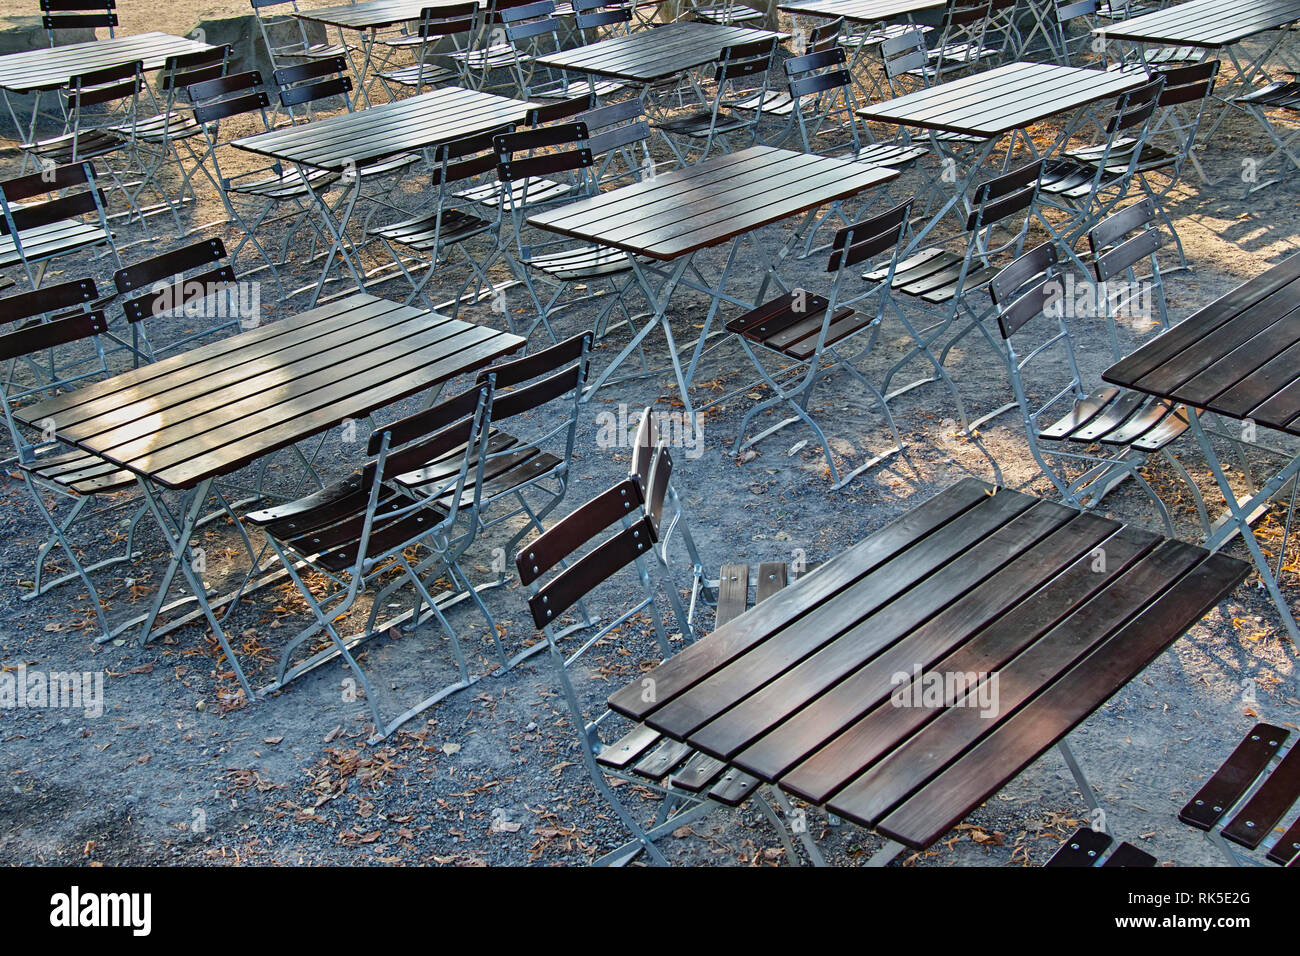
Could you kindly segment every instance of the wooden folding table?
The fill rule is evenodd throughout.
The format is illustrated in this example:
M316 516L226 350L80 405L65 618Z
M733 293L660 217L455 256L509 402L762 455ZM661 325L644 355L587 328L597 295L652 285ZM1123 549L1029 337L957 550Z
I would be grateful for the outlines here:
M608 698L610 708L686 746L677 759L688 759L691 748L881 834L889 841L872 862L885 863L905 847L924 850L1057 743L1090 806L1098 800L1063 740L1239 584L1250 570L1247 563L1072 508L965 479L691 645Z
M624 251L640 287L651 304L653 314L591 386L587 396L594 394L655 327L663 330L679 392L689 420L695 422L689 388L719 306L724 300L749 309L760 303L771 282L788 291L775 269L803 234L820 206L843 200L898 177L898 170L764 146L754 146L528 217L528 224L563 236ZM743 239L759 228L802 214L804 218L776 254L753 259L763 272L755 298L740 298L725 291ZM712 299L687 369L683 371L667 314L670 298L680 284L708 294ZM716 279L706 278L695 263L695 253L732 243L721 273ZM651 278L661 280L657 290Z
M209 494L230 515L254 564L248 578L258 572L256 553L231 505L214 482L349 420L362 419L378 409L479 368L521 348L523 338L360 293L281 321L272 323L27 407L15 415L25 424L52 432L56 440L87 451L135 475L149 509L173 553L148 614L142 618L141 642L151 639L158 616L194 601L200 606L250 701L254 695L213 608L227 602L233 607L238 594L211 602L191 550L194 533ZM179 569L193 596L168 604L167 597ZM163 501L164 492L179 494L179 507L170 509ZM315 475L308 460L299 453L305 469ZM260 474L254 496L263 494Z
M1228 511L1210 530L1206 546L1216 550L1240 532L1293 642L1300 646L1300 632L1267 558L1250 525L1300 471L1300 453L1262 446L1285 464L1258 488L1251 483L1244 499L1233 489L1201 419L1208 412L1238 423L1227 439L1255 446L1257 428L1268 428L1289 436L1300 436L1300 255L1296 255L1237 287L1103 372L1105 382L1183 404L1189 409L1189 425L1227 503ZM1297 488L1292 486L1286 524L1288 531ZM1285 558L1285 536L1279 554L1279 567Z

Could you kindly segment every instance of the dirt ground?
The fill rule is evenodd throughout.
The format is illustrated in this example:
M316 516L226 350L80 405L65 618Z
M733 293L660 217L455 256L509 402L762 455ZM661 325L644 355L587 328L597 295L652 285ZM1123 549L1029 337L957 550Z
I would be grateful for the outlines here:
M572 725L545 655L448 698L382 742L370 743L369 711L347 692L347 671L334 662L250 707L206 628L187 626L143 648L123 639L98 645L84 589L72 584L25 601L33 553L47 532L21 481L9 473L0 483L0 667L103 673L103 715L48 709L0 710L0 863L235 863L570 864L588 862L627 838L585 774ZM836 493L813 435L793 427L761 442L752 457L732 454L737 428L754 395L742 351L721 338L698 377L695 400L740 392L707 410L699 455L678 450L675 478L711 576L723 562L824 561L968 474L1047 497L1055 493L1030 456L1018 415L1003 414L972 437L960 433L954 404L938 386L919 387L891 402L906 450ZM1199 834L1176 821L1177 811L1257 719L1298 729L1297 654L1266 595L1252 578L1075 732L1072 744L1106 809L1108 829L1171 865L1218 864L1220 858ZM1169 203L1192 267L1178 272L1172 249L1162 252L1170 317L1174 322L1297 250L1297 176L1243 199L1243 159L1265 161L1265 137L1246 119L1233 115L1198 152L1209 182L1189 168ZM900 858L900 866L1040 865L1088 815L1072 776L1053 750L930 850ZM600 439L603 412L676 407L670 376L653 375L607 386L582 411L564 513L625 474L629 453ZM407 706L451 678L451 654L435 626L370 641L360 657L392 709ZM664 842L671 859L687 864L776 865L785 861L774 831L752 806L706 818ZM270 679L281 647L309 618L291 587L277 586L251 595L226 625L256 687ZM839 375L812 402L843 464L882 448L888 436L866 393ZM641 618L596 648L577 675L583 696L593 704L634 677L654 657L648 622ZM140 556L95 576L114 621L140 612L155 594L164 545L144 526L137 544ZM952 372L973 415L1011 399L1004 368L973 337L953 351ZM161 28L181 33L198 20L243 10L235 3L123 11L123 32ZM858 863L880 845L880 838L812 813L812 827L831 863ZM484 596L511 650L537 641L516 579ZM234 582L244 567L236 534L219 521L203 531L212 585ZM790 236L789 222L763 229L740 259L734 289L755 290L760 267ZM364 443L340 427L327 434L317 460L326 479L341 477L363 460ZM152 240L136 222L119 229L124 263L182 244L169 218L157 218ZM1167 468L1155 464L1148 473L1186 539L1199 535L1191 497ZM285 241L293 253L284 281L289 289L314 281L318 266L306 261L306 230L267 226L268 249ZM494 667L486 625L473 609L460 605L450 616L482 675ZM877 382L908 347L902 325L888 320L862 369ZM1104 499L1103 512L1157 528L1155 509L1130 482ZM1102 323L1078 329L1084 380L1094 383L1112 356ZM685 291L674 298L671 317L679 342L700 326L708 299ZM817 254L785 262L780 274L791 286L822 289L825 261ZM62 259L46 281L88 274L111 286L111 259ZM306 296L280 300L262 272L260 320L271 321L306 309ZM122 544L121 514L94 524L84 540L87 556ZM1173 447L1215 508L1213 481L1189 439ZM486 581L504 533L475 543L466 566ZM559 334L591 326L600 297L559 316ZM428 179L415 173L391 189L394 205L417 203ZM590 606L606 614L627 597L616 579L598 592ZM455 265L431 284L435 303L451 298L463 273ZM1283 506L1263 518L1259 533L1274 550L1281 544ZM1152 322L1138 316L1122 324L1125 349L1153 334ZM222 218L221 206L211 199L186 212L189 228ZM503 299L512 318L526 323L531 306L516 287ZM616 328L595 353L600 370L627 338ZM500 325L502 315L483 302L461 312L472 321ZM280 455L269 472L283 487L293 483L294 463ZM914 170L889 187L896 200L921 186ZM237 243L237 228L225 223L199 232ZM399 279L370 290L399 299L409 291ZM1295 596L1295 553L1288 553L1283 584ZM419 406L415 398L377 416L383 422ZM0 156L0 176L18 171L17 152ZM1066 367L1057 359L1043 368L1048 381L1060 381ZM725 248L701 256L703 268L720 268ZM665 344L652 334L646 354L662 361ZM227 151L230 170L250 168L250 159ZM1269 459L1253 454L1254 477L1262 480Z

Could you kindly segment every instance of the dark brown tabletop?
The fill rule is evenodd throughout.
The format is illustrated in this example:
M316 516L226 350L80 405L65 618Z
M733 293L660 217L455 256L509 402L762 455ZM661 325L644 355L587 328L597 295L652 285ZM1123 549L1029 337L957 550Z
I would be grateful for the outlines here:
M449 7L463 5L464 0L446 0L440 3L433 0L364 0L360 3L339 5L298 11L294 14L300 19L362 32L420 19L423 10L430 7Z
M900 175L896 170L765 146L754 146L528 217L528 224L577 239L617 248L641 256L665 262L825 204L849 197Z
M20 420L39 428L52 427L58 439L84 449L167 488L184 489L229 473L266 455L320 433L346 419L359 419L379 408L491 362L522 347L522 338L365 294L356 294L291 318L264 326L24 408Z
M914 849L929 846L1102 705L1243 580L1250 568L1244 562L1068 507L965 479L677 654L608 698L611 709ZM977 675L978 689L937 704L927 698L927 681L959 674ZM982 700L978 687L995 688L997 693Z
M1290 24L1300 19L1300 0L1247 0L1231 3L1220 0L1192 0L1148 14L1096 28L1093 32L1111 39L1166 45L1218 48L1238 42L1253 35Z
M1296 255L1241 285L1151 341L1104 372L1104 381L1239 419L1249 419L1262 425L1300 436L1300 255Z
M718 60L724 47L782 35L763 30L687 21L663 25L536 58L537 65L639 83L647 83L675 76Z
M286 162L298 163L339 172L350 166L429 147L523 121L534 104L457 87L445 88L348 113L246 137L232 142L236 147Z
M983 137L998 136L1059 114L1113 96L1142 84L1148 77L1143 70L1108 71L1040 63L1016 62L921 90L859 110L859 115L869 120Z
M164 67L167 57L212 49L211 45L158 32L152 32L27 51L0 56L0 88L17 93L27 93L56 89L65 85L75 76L92 71L141 60L146 71Z
M829 19L843 17L846 21L868 25L893 20L926 10L941 9L946 6L946 0L808 0L804 2L781 3L777 9L790 14Z

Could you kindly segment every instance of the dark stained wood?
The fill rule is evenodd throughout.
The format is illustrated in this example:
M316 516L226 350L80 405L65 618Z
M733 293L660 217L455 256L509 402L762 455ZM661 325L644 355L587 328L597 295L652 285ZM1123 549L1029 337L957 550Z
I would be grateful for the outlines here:
M1179 813L1180 821L1208 832L1239 801L1289 736L1288 730L1260 722L1249 732L1224 763Z
M1246 576L1246 563L1062 506L965 480L723 626L648 673L657 685L654 702L641 701L639 683L610 695L609 706L758 780L765 780L916 849L929 845L1096 709ZM971 673L973 682L941 701L897 697L920 685L921 674ZM998 694L987 707L977 696L996 673Z
M1285 26L1300 19L1300 0L1250 0L1226 5L1220 0L1189 0L1152 13L1095 28L1093 32L1111 39L1174 46L1193 46L1217 48L1229 45L1263 32Z
M1044 866L1054 868L1087 868L1095 865L1113 841L1113 837L1104 832L1085 827L1076 831L1047 862Z
M1250 849L1256 848L1300 797L1300 749L1293 746L1236 815L1222 830L1224 837Z
M272 452L459 375L482 367L522 346L520 338L359 293L287 320L267 325L39 403L23 410L24 421L52 420L58 438L169 488L189 488L205 479L229 473Z
M76 76L95 70L141 61L146 71L162 68L169 57L216 49L207 44L158 32L130 35L14 53L0 57L0 88L16 93L27 93L56 89L66 85Z
M1292 257L1244 283L1103 372L1104 380L1196 408L1204 409L1300 435L1300 377L1296 361L1300 356L1300 308L1296 304L1300 288L1300 255Z
M1146 73L1131 71L1109 71L1033 63L1012 63L859 109L859 115L869 120L981 137L997 136L1138 87L1146 80Z
M715 631L746 611L748 598L748 582L749 572L748 565L727 564L722 566L719 581L719 590L715 618Z
M841 200L898 177L899 171L763 146L754 146L644 181L530 216L527 223L562 235L666 262L699 249L722 244L732 238L830 202Z

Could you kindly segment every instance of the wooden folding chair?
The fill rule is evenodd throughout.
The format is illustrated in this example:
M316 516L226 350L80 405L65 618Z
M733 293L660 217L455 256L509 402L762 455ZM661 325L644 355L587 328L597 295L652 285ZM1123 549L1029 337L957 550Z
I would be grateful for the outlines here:
M90 30L98 37L98 30L107 29L109 38L113 38L115 29L119 24L115 0L40 0L42 27L46 30L50 48L56 46L59 32L69 30Z
M17 424L14 410L109 375L100 336L107 332L108 322L102 310L88 310L98 297L94 281L86 279L56 285L0 300L0 318L12 327L0 333L0 401L17 456L18 468L32 505L48 525L51 532L36 554L32 587L21 595L26 602L62 584L76 581L84 586L104 642L113 636L91 573L134 559L136 525L144 512L137 497L125 493L137 486L135 476L88 452L72 449L54 440L52 423L37 435ZM125 550L96 562L85 555L103 550L105 520L133 504L137 508L126 525ZM60 574L46 565L62 558L72 570ZM52 313L57 316L44 321L38 317Z
M1010 380L1032 456L1068 505L1082 509L1098 507L1105 495L1123 480L1131 478L1154 504L1168 537L1175 534L1169 510L1141 472L1151 456L1160 455L1190 490L1206 533L1210 524L1196 483L1167 447L1188 429L1188 413L1183 407L1164 400L1110 386L1085 389L1069 322L1075 321L1065 295L1056 246L1050 242L1033 249L999 272L991 283L992 296L999 307L998 327L1007 349ZM1063 384L1059 373L1036 372L1058 351L1070 376ZM1070 465L1080 465L1077 475L1068 474ZM1100 443L1105 453L1089 450ZM1039 331L1031 342L1029 331Z
M1117 316L1122 313L1133 313L1146 306L1157 332L1169 328L1168 310L1157 253L1161 245L1154 202L1147 197L1113 214L1088 232L1090 278L1094 280L1096 290L1093 300L1106 323L1113 361L1118 361L1133 350L1130 343L1120 344ZM1144 263L1150 271L1139 276L1138 266Z
M587 378L592 334L585 331L549 348L479 372L477 385L491 385L491 400L484 413L482 467L461 491L459 504L480 535L516 518L524 518L525 526L511 536L499 553L497 578L480 587L472 586L459 566L453 563L450 570L462 580L495 636L499 632L494 618L479 596L479 589L503 585L507 557L527 533L543 530L542 521L566 496L575 441L580 397ZM413 498L425 498L446 479L448 460L432 456L391 474L390 485ZM537 644L509 658L498 642L502 668L507 670L542 648ZM535 422L536 410L549 407L563 416L559 421ZM505 421L528 430L518 434L503 430ZM445 492L440 500L443 508L453 504ZM382 607L386 590L375 600Z
M109 227L103 193L97 183L91 162L79 162L0 182L0 210L4 216L5 234L0 236L0 269L21 264L33 289L40 287L47 266L54 259L77 254L96 247L107 247L115 262L120 265L116 243Z
M499 11L506 40L513 54L508 64L514 75L519 95L522 99L569 99L587 92L596 99L623 89L623 84L611 81L598 81L589 76L573 78L565 71L539 67L534 61L539 57L562 50L561 25L556 16L556 4L551 0L538 0Z
M650 469L649 489L630 477L596 496L523 547L515 560L520 579L529 589L528 605L536 626L541 632L578 737L585 769L633 839L598 858L597 865L624 865L644 852L652 863L665 865L669 862L655 843L665 835L722 808L739 806L751 798L776 829L792 864L801 862L783 820L795 817L787 799L775 789L760 794L758 779L664 737L643 723L623 732L609 729L627 721L591 697L603 698L607 690L602 683L596 692L573 678L594 645L625 647L632 620L643 613L650 617L659 654L673 653L657 600L660 585L648 559L658 536L665 478L662 443ZM582 625L561 627L567 612L612 577L631 566L638 584L630 586L633 575L620 576L622 612L567 651L562 645L563 635ZM622 781L662 795L650 824L643 824L627 800L619 798L632 788L616 789ZM798 833L813 862L823 862L805 827ZM690 632L685 622L678 622L682 635Z
M462 593L454 564L476 534L475 507L483 476L486 420L492 385L486 381L432 407L372 432L366 450L374 459L342 481L300 500L245 514L244 522L261 530L313 615L314 621L288 642L281 655L275 688L336 657L343 658L362 690L374 721L376 739L385 736L442 699L474 683L458 635L443 612L443 607ZM394 717L386 718L375 689L352 650L378 633L422 622L425 611L438 622L452 649L458 678ZM339 621L353 609L364 587L392 577L373 600L365 629L345 638ZM433 458L446 464L437 481L396 491L389 485L398 475ZM388 598L410 585L415 609L380 621ZM318 634L327 637L330 647L291 665L297 651ZM451 580L452 586L436 595L439 579ZM325 585L314 588L308 584L308 572Z
M714 76L716 87L712 103L708 110L695 111L686 116L657 120L652 124L663 136L681 167L702 161L712 153L716 144L725 153L734 149L727 136L747 134L746 147L757 142L770 71L777 46L777 39L773 37L729 46L723 48ZM747 104L738 111L731 107L734 102ZM744 80L752 84L747 87L741 85Z
M299 10L298 0L250 0L272 68L277 69L302 59L312 59L347 55L355 49L354 45L315 40L309 35L307 25L295 15Z
M512 125L440 145L434 152L433 188L425 206L413 215L390 224L369 227L367 236L381 241L413 288L407 303L419 299L432 309L433 305L425 294L425 287L441 268L448 265L453 252L458 251L470 269L453 300L452 316L458 316L461 303L471 283L475 286L470 301L477 301L481 289L491 294L494 287L487 270L501 253L502 204L490 205L458 192L496 172L495 138L513 131ZM397 247L408 249L429 259L422 277L413 276ZM479 236L490 247L478 257L468 243ZM507 311L507 318L513 329L513 320Z
M1300 820L1295 819L1295 811L1300 802L1300 749L1294 745L1285 746L1292 733L1288 729L1260 722L1251 729L1224 763L1179 813L1180 821L1205 833L1208 840L1217 847L1231 866L1275 864L1295 868L1300 862ZM1262 861L1254 852L1279 830L1289 817L1291 822L1285 831L1275 838Z
M903 450L903 443L884 395L858 367L873 348L890 299L888 291L895 275L901 243L908 227L909 201L886 213L845 227L836 233L826 271L834 277L826 298L798 288L727 323L772 395L748 410L739 426L733 454L800 420L813 429L825 456L834 489L841 489L858 475ZM884 416L894 445L841 475L825 433L807 409L814 389L823 378L836 371L845 371L867 389ZM755 415L786 404L795 413L745 440L746 427ZM881 276L861 292L851 292L843 285L863 263L878 265L871 273ZM877 263L887 253L889 259L882 268ZM873 298L877 301L870 309L862 305Z
M896 265L888 295L894 301L893 309L914 342L913 348L890 367L880 388L888 400L924 384L942 381L952 396L965 431L969 432L1014 407L1014 402L1002 405L974 420L969 419L959 393L945 366L952 349L970 333L977 330L1003 364L1007 361L1005 353L986 325L994 309L974 302L999 271L999 262L1020 254L1026 238L1042 168L1041 160L995 177L975 187L963 234L948 243L918 250ZM891 390L889 385L898 372L920 357L933 369L931 374ZM925 329L918 331L901 302L936 321ZM962 316L965 320L936 356L933 350ZM875 283L884 278L884 270L878 268L863 277Z
M455 58L450 54L466 52L479 20L479 3L472 2L443 6L431 6L422 10L414 32L381 41L391 48L407 48L413 52L413 61L410 65L394 68L380 68L377 74L391 98L396 98L390 84L412 89L417 93L440 84L468 86L469 80L465 58ZM450 65L441 65L444 60Z

